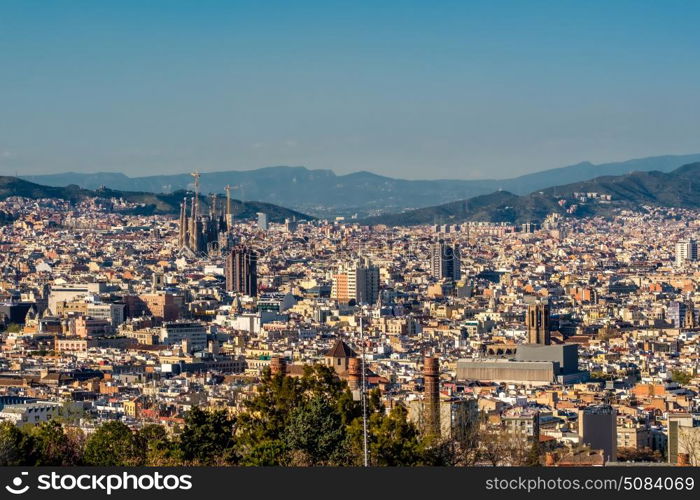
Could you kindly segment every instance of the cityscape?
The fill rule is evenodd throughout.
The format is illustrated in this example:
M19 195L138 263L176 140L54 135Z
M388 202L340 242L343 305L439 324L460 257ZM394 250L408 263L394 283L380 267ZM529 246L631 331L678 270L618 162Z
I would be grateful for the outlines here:
M94 198L72 204L61 199L8 197L0 205L15 221L2 227L2 333L0 423L5 464L175 465L602 465L623 462L696 465L700 458L698 404L700 324L698 297L698 211L650 206L638 212L622 210L609 217L574 218L553 214L539 224L469 222L418 226L366 226L351 220L271 220L262 212L250 219L235 219L229 198L202 197L196 185L192 197L182 202L179 216L123 215L132 208L125 200Z
M446 482L473 491L693 491L700 458L700 97L697 91L700 4L682 1L532 2L313 2L180 1L44 2L0 1L0 290L0 486L12 494L50 490L81 494L154 489L178 499L253 484L270 495L335 491L340 483L361 481L381 469L383 486L397 499Z

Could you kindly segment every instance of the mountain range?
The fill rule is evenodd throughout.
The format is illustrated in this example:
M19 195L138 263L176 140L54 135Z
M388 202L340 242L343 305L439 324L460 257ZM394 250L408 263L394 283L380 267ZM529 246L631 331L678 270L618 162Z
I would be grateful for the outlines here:
M586 181L551 187L522 196L506 191L500 191L459 201L399 213L372 217L362 220L362 224L410 225L472 221L505 222L513 223L540 222L550 213L565 213L575 204L574 216L606 215L614 209L625 208L637 210L645 206L657 206L695 209L700 208L700 162L694 162L667 173L662 171L637 172L616 176L601 176ZM610 195L611 201L601 200L600 196L587 198L580 193L596 193L600 195Z
M93 197L106 198L120 198L133 203L142 204L139 208L130 210L129 213L146 215L157 214L179 214L180 204L185 197L190 197L194 194L185 190L179 190L165 194L157 194L140 191L124 191L107 188L101 188L94 190L86 189L73 184L65 187L47 186L34 183L16 177L0 176L0 201L12 196L28 197L33 199L48 198L55 198L75 202ZM234 217L245 219L255 217L256 213L263 212L267 214L269 219L274 222L282 222L286 218L295 218L299 220L308 220L314 218L300 212L263 202L242 202L238 200L232 200L232 210ZM206 196L200 195L200 201L204 211L210 203Z
M362 217L372 215L396 212L486 195L499 190L521 195L554 186L584 181L599 176L624 174L635 171L652 171L669 172L685 164L700 161L700 154L659 156L597 165L588 162L529 174L509 179L463 180L410 180L393 178L362 171L339 176L330 170L311 170L304 167L268 167L254 170L202 173L200 179L202 193L222 193L227 184L234 186L236 197L245 200L257 200L291 208L321 217L357 214ZM120 173L70 173L22 176L23 179L49 186L75 185L85 189L95 190L103 186L115 190L160 193L172 193L176 191L192 189L192 176L188 174L156 175L139 177L130 177Z

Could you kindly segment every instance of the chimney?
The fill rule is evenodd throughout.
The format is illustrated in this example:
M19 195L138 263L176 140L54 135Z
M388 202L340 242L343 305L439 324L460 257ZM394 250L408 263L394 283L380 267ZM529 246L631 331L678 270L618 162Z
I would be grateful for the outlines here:
M361 361L358 357L354 357L349 359L348 372L348 385L350 390L354 391L360 388L361 374Z
M439 361L437 357L425 356L424 361L423 373L424 381L424 389L425 427L425 431L429 434L436 436L440 435L439 395Z
M286 360L279 356L275 356L271 358L270 367L271 371L271 375L275 376L278 375L286 375Z

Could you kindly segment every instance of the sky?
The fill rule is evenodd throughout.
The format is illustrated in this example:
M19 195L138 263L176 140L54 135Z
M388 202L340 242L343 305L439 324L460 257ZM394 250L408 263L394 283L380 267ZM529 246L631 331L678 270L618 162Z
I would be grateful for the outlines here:
M504 178L585 161L597 163L658 155L700 153L700 2L671 0L505 1L278 1L149 0L89 1L1 0L0 5L0 175L114 171L132 176L201 171L246 170L275 165L299 165L314 169L330 169L340 174L363 170L401 178Z

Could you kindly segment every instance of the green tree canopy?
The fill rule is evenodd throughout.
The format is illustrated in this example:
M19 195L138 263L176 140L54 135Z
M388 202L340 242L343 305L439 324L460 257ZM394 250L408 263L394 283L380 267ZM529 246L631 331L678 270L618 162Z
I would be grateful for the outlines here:
M0 466L12 466L33 465L37 459L34 440L30 435L22 431L13 423L8 421L0 422Z
M179 439L179 446L182 453L182 457L185 461L203 465L220 465L237 463L237 456L234 438L234 420L229 417L224 410L208 411L203 411L197 407L193 407L186 415L184 427Z
M31 428L30 433L34 440L34 445L37 457L36 460L36 465L47 466L67 466L78 465L82 458L82 433L79 431L74 431L66 432L61 424L55 420L41 423Z
M144 465L145 453L136 436L127 425L117 421L113 421L102 424L87 440L84 453L84 460L87 465L98 466L135 466Z

